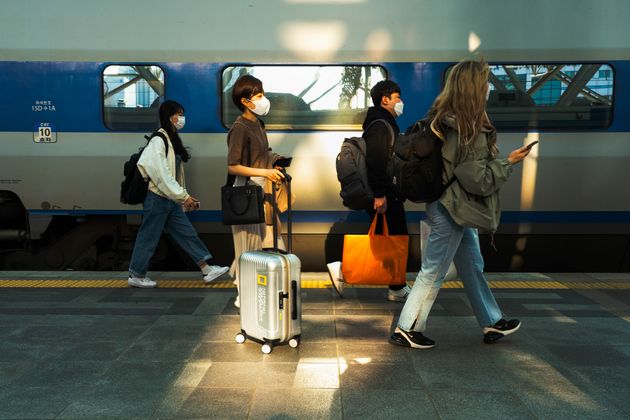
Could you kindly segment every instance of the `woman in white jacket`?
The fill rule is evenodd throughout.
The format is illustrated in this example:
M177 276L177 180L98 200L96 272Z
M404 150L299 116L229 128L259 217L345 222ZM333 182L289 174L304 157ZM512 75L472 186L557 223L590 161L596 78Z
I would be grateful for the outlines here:
M137 164L139 170L145 179L149 179L149 188L143 204L143 220L137 235L130 264L128 284L134 287L151 288L156 287L157 283L146 276L150 260L154 253L163 230L200 266L204 282L211 282L228 271L228 267L210 266L207 262L212 256L183 212L199 208L199 201L190 195L185 188L184 164L190 157L177 132L183 128L185 122L184 109L179 103L169 100L160 105L159 114L161 127L150 139ZM165 140L160 137L157 132L165 136Z

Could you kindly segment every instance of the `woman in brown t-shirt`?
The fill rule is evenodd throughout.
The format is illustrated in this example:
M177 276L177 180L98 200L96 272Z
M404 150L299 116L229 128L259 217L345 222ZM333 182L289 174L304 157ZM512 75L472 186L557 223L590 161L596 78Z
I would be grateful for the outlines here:
M237 118L228 133L228 154L227 161L229 174L236 177L235 185L244 185L248 180L262 186L266 191L270 191L268 183L281 181L284 176L278 169L273 168L273 164L280 156L271 151L264 126L257 116L263 116L268 113L270 105L269 100L265 97L262 82L249 74L237 79L232 92L233 103L243 112ZM243 252L260 249L273 246L273 235L271 227L263 223L248 225L232 225L235 258L230 269L230 274L235 278L234 282L239 288L239 280L238 259ZM280 235L278 235L278 247L285 249L284 244ZM240 301L238 295L234 304L240 308ZM278 220L278 232L281 231Z

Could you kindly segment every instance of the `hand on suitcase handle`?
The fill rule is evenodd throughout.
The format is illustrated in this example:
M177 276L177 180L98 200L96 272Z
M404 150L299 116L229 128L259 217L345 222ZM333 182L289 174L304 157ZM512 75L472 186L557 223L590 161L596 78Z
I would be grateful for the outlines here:
M286 168L282 168L278 170L283 174L285 179L287 182L291 182L292 178L291 175L288 174L286 170Z
M263 176L265 177L272 182L281 182L284 175L282 174L278 167L270 169L264 169L262 170L264 174Z

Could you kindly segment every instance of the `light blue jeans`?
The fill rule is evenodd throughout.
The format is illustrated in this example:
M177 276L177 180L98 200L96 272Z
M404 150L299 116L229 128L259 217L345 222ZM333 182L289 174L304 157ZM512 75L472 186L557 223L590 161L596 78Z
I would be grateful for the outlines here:
M149 191L143 203L143 219L136 238L129 269L131 274L138 277L144 277L148 269L149 263L156 249L163 231L168 234L198 265L210 259L211 255L206 246L200 239L196 231L183 211L182 205L163 197L157 195Z
M422 266L411 291L402 310L398 323L399 328L408 331L424 332L426 328L426 321L448 270L450 264L453 260L461 279L475 315L480 326L485 327L493 325L502 318L502 314L483 273L484 263L480 249L477 229L459 226L453 221L448 212L439 202L435 201L427 205L426 212L431 231L427 243L426 248L422 254Z

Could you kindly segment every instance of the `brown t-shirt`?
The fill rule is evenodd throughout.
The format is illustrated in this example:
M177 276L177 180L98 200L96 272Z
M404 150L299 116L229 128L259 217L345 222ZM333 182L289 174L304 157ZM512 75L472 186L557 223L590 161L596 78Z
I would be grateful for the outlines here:
M269 169L277 155L270 150L266 133L259 120L252 121L239 116L235 121L228 133L227 141L228 147L227 165L240 165L258 168ZM251 159L251 164L248 164L248 157L247 144L248 140L250 141Z

